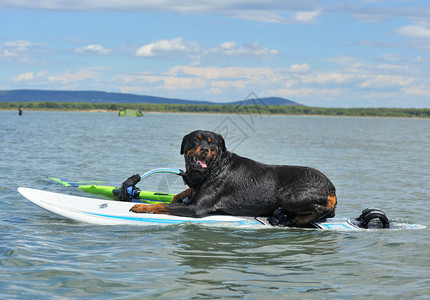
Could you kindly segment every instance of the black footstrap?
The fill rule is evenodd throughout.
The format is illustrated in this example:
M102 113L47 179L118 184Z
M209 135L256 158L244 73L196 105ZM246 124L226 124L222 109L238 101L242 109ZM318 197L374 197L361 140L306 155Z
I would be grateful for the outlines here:
M382 210L375 208L368 208L364 210L363 210L361 215L356 219L359 223L358 222L358 227L368 229L369 225L369 223L373 220L379 220L380 224L380 228L389 228L390 226L388 218Z

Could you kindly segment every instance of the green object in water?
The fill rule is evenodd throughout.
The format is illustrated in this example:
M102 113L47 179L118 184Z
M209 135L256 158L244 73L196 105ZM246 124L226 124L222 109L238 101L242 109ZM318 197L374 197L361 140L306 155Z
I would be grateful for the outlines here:
M142 112L136 109L123 109L119 111L119 116L136 117L141 117L143 116Z

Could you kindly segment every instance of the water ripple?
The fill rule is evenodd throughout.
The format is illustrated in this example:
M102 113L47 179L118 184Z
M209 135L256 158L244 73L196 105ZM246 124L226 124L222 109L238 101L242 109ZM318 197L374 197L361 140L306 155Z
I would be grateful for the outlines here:
M0 112L0 295L6 299L46 298L65 299L219 299L242 298L248 299L369 298L426 298L430 293L430 238L428 224L430 217L430 152L430 121L410 119L332 118L270 116L256 118L245 124L241 116L228 115L246 136L238 147L232 137L226 137L227 148L245 156L270 163L309 165L325 172L336 185L339 198L337 213L339 217L357 217L365 207L379 207L385 210L390 219L400 223L424 225L421 230L383 230L344 232L329 232L313 230L282 229L244 230L186 225L164 227L96 226L65 220L28 203L16 191L17 186L25 186L76 194L82 194L49 181L48 176L61 177L77 180L104 180L108 184L117 185L130 175L158 167L183 168L183 159L179 154L179 146L184 134L197 128L195 124L205 124L205 129L215 128L226 120L226 115L147 114L143 118L129 119L119 118L114 114L28 112L22 119L9 112ZM146 187L176 188L172 182L161 180L141 183ZM123 136L133 136L133 142L123 141Z

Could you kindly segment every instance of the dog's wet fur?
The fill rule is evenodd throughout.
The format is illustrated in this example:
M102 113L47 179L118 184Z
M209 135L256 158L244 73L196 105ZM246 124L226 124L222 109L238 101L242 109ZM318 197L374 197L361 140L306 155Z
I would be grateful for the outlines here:
M186 171L183 177L189 188L175 196L172 203L151 205L143 204L137 204L130 209L135 212L144 212L161 213L198 218L203 217L210 213L218 213L242 216L272 216L275 211L281 209L289 219L289 226L305 226L311 222L334 217L337 200L335 188L331 181L321 172L309 167L281 165L267 165L238 155L227 150L222 136L214 132L199 130L190 133L183 138L180 153L184 155L186 167Z

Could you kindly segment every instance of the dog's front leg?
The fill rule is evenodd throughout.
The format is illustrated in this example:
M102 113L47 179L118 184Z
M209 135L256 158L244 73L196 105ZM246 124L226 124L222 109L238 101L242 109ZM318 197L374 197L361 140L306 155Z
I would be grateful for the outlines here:
M189 188L183 191L184 192L179 193L173 197L172 202L173 203L186 203L188 205L190 204L192 199L194 195L194 190L191 188ZM183 201L187 198L188 198L188 201Z
M215 203L212 203L211 198L201 199L195 199L193 203L189 205L182 203L164 203L149 205L151 204L136 204L129 210L138 213L145 213L168 214L180 216L199 218L203 217L212 211Z

